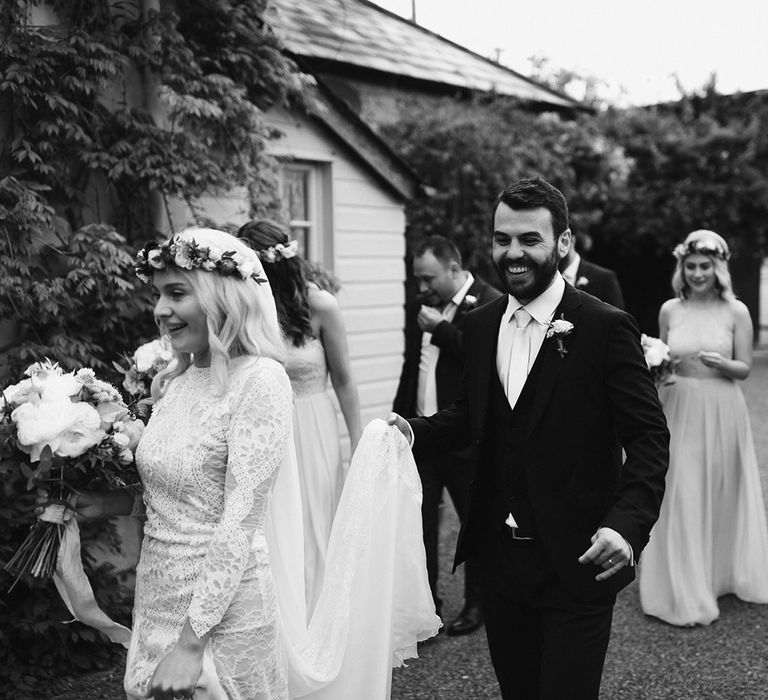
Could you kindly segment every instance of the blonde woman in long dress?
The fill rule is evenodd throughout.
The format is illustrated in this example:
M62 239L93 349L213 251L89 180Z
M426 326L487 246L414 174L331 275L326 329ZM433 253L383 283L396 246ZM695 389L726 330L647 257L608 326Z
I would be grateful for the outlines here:
M137 501L126 491L82 494L76 508L83 517L145 513L146 521L137 577L133 624L126 665L125 686L129 700L187 698L198 700L327 700L348 697L384 700L389 697L391 667L416 654L416 642L435 634L439 625L431 601L421 543L419 482L410 453L383 421L369 425L350 470L350 488L343 494L329 548L328 574L314 613L307 624L303 570L302 514L292 430L292 390L281 361L284 349L273 298L259 259L251 249L229 234L209 229L188 229L161 244L150 243L137 255L137 274L154 288L157 298L154 314L161 332L169 337L176 359L152 382L153 411L136 453L145 492Z
M708 625L719 617L718 597L730 593L752 603L768 603L768 537L764 504L747 407L738 382L749 376L752 360L752 324L747 308L733 294L728 266L729 249L724 239L710 230L693 231L674 251L677 262L672 284L677 296L662 305L659 318L661 339L668 343L677 369L673 381L659 390L671 434L670 461L661 513L640 562L640 596L643 612L678 626Z

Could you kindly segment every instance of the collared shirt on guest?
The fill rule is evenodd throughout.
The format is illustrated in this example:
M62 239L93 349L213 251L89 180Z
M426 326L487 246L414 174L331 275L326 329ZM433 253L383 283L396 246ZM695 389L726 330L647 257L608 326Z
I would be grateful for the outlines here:
M565 288L565 282L561 274L557 272L550 286L537 297L524 306L514 296L509 295L507 308L501 318L497 346L496 361L497 371L503 387L507 386L509 367L509 361L515 328L510 322L515 311L522 307L532 316L532 325L530 333L530 352L527 372L529 372L544 341L547 329L562 299Z
M431 343L432 333L424 332L422 336L422 343L418 379L416 408L418 416L430 416L438 411L435 371L439 356L440 349ZM442 310L442 319L451 322L455 316L457 310L474 282L474 276L467 271L467 278L465 282Z

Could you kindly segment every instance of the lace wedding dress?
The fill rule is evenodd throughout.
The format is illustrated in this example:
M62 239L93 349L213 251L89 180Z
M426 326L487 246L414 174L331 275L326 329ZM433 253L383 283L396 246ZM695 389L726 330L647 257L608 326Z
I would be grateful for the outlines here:
M156 665L172 649L187 617L198 635L211 631L195 700L284 700L301 697L317 700L383 700L389 697L391 667L416 654L416 642L435 634L440 625L429 592L421 540L420 485L411 453L399 432L378 420L367 427L354 458L332 529L327 553L325 581L309 624L306 619L304 584L304 553L299 482L291 426L291 389L284 369L273 360L249 358L235 363L226 396L214 396L209 369L191 368L173 380L164 397L154 405L153 414L136 453L144 485L147 519L137 581L133 628L124 683L130 699L144 697Z
M219 680L228 697L243 700L286 697L287 690L278 641L277 606L263 527L272 487L290 438L291 394L288 379L279 363L266 359L241 361L231 374L229 393L219 398L213 392L209 368L191 367L172 381L164 397L157 402L135 455L143 483L147 517L137 576L132 636L128 653L125 686L129 695L144 697L156 665L172 648L187 617L198 637L212 631L209 647Z

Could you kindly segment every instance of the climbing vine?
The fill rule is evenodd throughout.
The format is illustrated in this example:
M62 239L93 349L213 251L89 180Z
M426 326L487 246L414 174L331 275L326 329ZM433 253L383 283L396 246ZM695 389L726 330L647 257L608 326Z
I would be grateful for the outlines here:
M265 149L272 134L263 114L273 104L299 105L302 101L300 76L266 23L267 0L185 0L167 8L164 1L127 0L5 0L0 5L0 388L17 381L26 365L49 356L69 369L87 365L108 377L113 359L155 334L148 291L136 283L131 264L134 250L147 239L166 233L166 227L187 225L174 212L180 200L201 224L200 196L238 186L248 188L254 213L268 213L276 206L274 166ZM18 490L7 478L0 480L0 687L15 689L14 697L41 697L40 684L66 670L84 670L108 663L112 653L96 633L76 624L61 624L67 615L55 597L18 585L9 597L10 580L1 567L22 539L32 517L30 499L18 499ZM110 567L93 568L96 596L109 612L124 621L130 604Z

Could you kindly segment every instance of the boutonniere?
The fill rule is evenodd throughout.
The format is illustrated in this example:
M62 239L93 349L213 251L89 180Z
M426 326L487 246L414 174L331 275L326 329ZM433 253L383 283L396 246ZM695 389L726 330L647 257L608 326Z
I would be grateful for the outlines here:
M576 281L574 286L577 288L581 288L585 287L589 284L589 280L588 278L584 276L580 276Z
M564 338L571 334L574 329L574 325L563 318L563 313L560 318L549 323L548 328L544 339L555 338L557 342L557 348L562 359L568 352L564 345Z
M474 309L477 305L478 301L478 298L472 295L467 294L464 297L461 304L461 308L468 310Z

